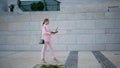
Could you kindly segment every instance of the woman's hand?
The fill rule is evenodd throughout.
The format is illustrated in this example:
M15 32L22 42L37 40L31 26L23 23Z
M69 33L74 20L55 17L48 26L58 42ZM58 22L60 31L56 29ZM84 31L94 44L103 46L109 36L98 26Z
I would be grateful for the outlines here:
M55 34L59 32L57 31L55 32L51 32L51 34Z

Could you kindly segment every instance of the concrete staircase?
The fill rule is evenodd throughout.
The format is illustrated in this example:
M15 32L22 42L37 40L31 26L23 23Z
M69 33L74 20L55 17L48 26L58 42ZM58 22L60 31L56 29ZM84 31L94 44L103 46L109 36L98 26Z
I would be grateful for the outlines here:
M52 39L52 43L54 50L66 50L64 51L71 50L120 50L120 15L119 8L117 8L118 10L108 12L108 8L106 8L110 5L114 6L119 5L120 2L116 0L117 1L109 0L104 1L96 0L90 2L90 0L84 0L86 1L80 0L75 0L73 3L73 0L58 0L63 3L61 3L61 11L57 11L35 12L24 12L21 14L11 14L1 15L0 18L0 50L41 50L42 45L40 45L38 44L40 39L41 33L41 25L43 21L44 18L49 18L50 20L50 24L51 30L55 30L57 26L58 28L59 26L59 32L58 34L53 36Z

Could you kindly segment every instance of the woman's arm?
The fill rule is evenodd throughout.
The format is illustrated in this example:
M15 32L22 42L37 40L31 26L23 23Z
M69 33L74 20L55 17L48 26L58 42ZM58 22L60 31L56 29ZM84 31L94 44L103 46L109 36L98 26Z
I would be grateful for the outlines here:
M51 34L55 34L59 32L57 31L55 32L51 32Z
M44 28L45 30L46 35L47 34L51 34L51 32L46 25Z
M58 33L58 31L54 32L49 30L50 29L46 26L44 27L45 29L45 33L48 34L54 34Z

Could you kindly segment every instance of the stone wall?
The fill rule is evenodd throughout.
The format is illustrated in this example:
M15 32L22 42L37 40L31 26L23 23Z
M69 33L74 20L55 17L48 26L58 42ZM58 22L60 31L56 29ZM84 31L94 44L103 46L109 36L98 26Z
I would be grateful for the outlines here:
M55 30L57 26L58 27L59 33L56 35L52 36L52 43L54 50L66 50L64 51L71 50L79 50L77 51L84 50L120 50L120 13L116 11L112 11L108 12L107 9L101 7L101 9L104 9L104 11L102 10L100 11L96 8L100 6L95 3L92 3L96 6L95 8L84 7L87 5L83 4L81 6L79 5L81 4L77 3L72 6L69 5L68 4L68 0L62 0L60 1L63 2L61 6L62 11L36 12L24 12L21 14L12 14L4 15L0 16L0 50L41 50L42 47L43 46L38 44L40 39L41 33L41 32L40 28L44 18L49 18L50 20L50 24L51 30ZM115 2L111 2L105 2L104 5L110 5L113 3L115 4ZM84 1L82 0L78 0L82 2L79 3L86 2L84 3L88 3L90 1L88 0ZM99 2L99 0L98 1L98 3L102 5L104 3ZM85 10L80 10L77 8L79 8L83 9L85 8ZM73 3L75 2L71 2L71 5ZM69 2L72 1L72 0L69 1ZM75 0L75 1L79 1L77 0ZM71 7L69 8L68 8L69 6ZM65 5L67 6L62 6ZM77 11L76 8L78 9ZM65 10L68 9L70 10Z

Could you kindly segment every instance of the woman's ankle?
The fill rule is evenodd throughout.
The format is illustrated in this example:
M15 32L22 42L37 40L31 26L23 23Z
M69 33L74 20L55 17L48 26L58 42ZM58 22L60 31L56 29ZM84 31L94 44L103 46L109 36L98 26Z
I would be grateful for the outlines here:
M42 62L46 63L45 58L40 59L42 60Z
M45 60L45 58L41 58L41 60Z
M54 58L52 59L56 61L57 60L55 56Z

